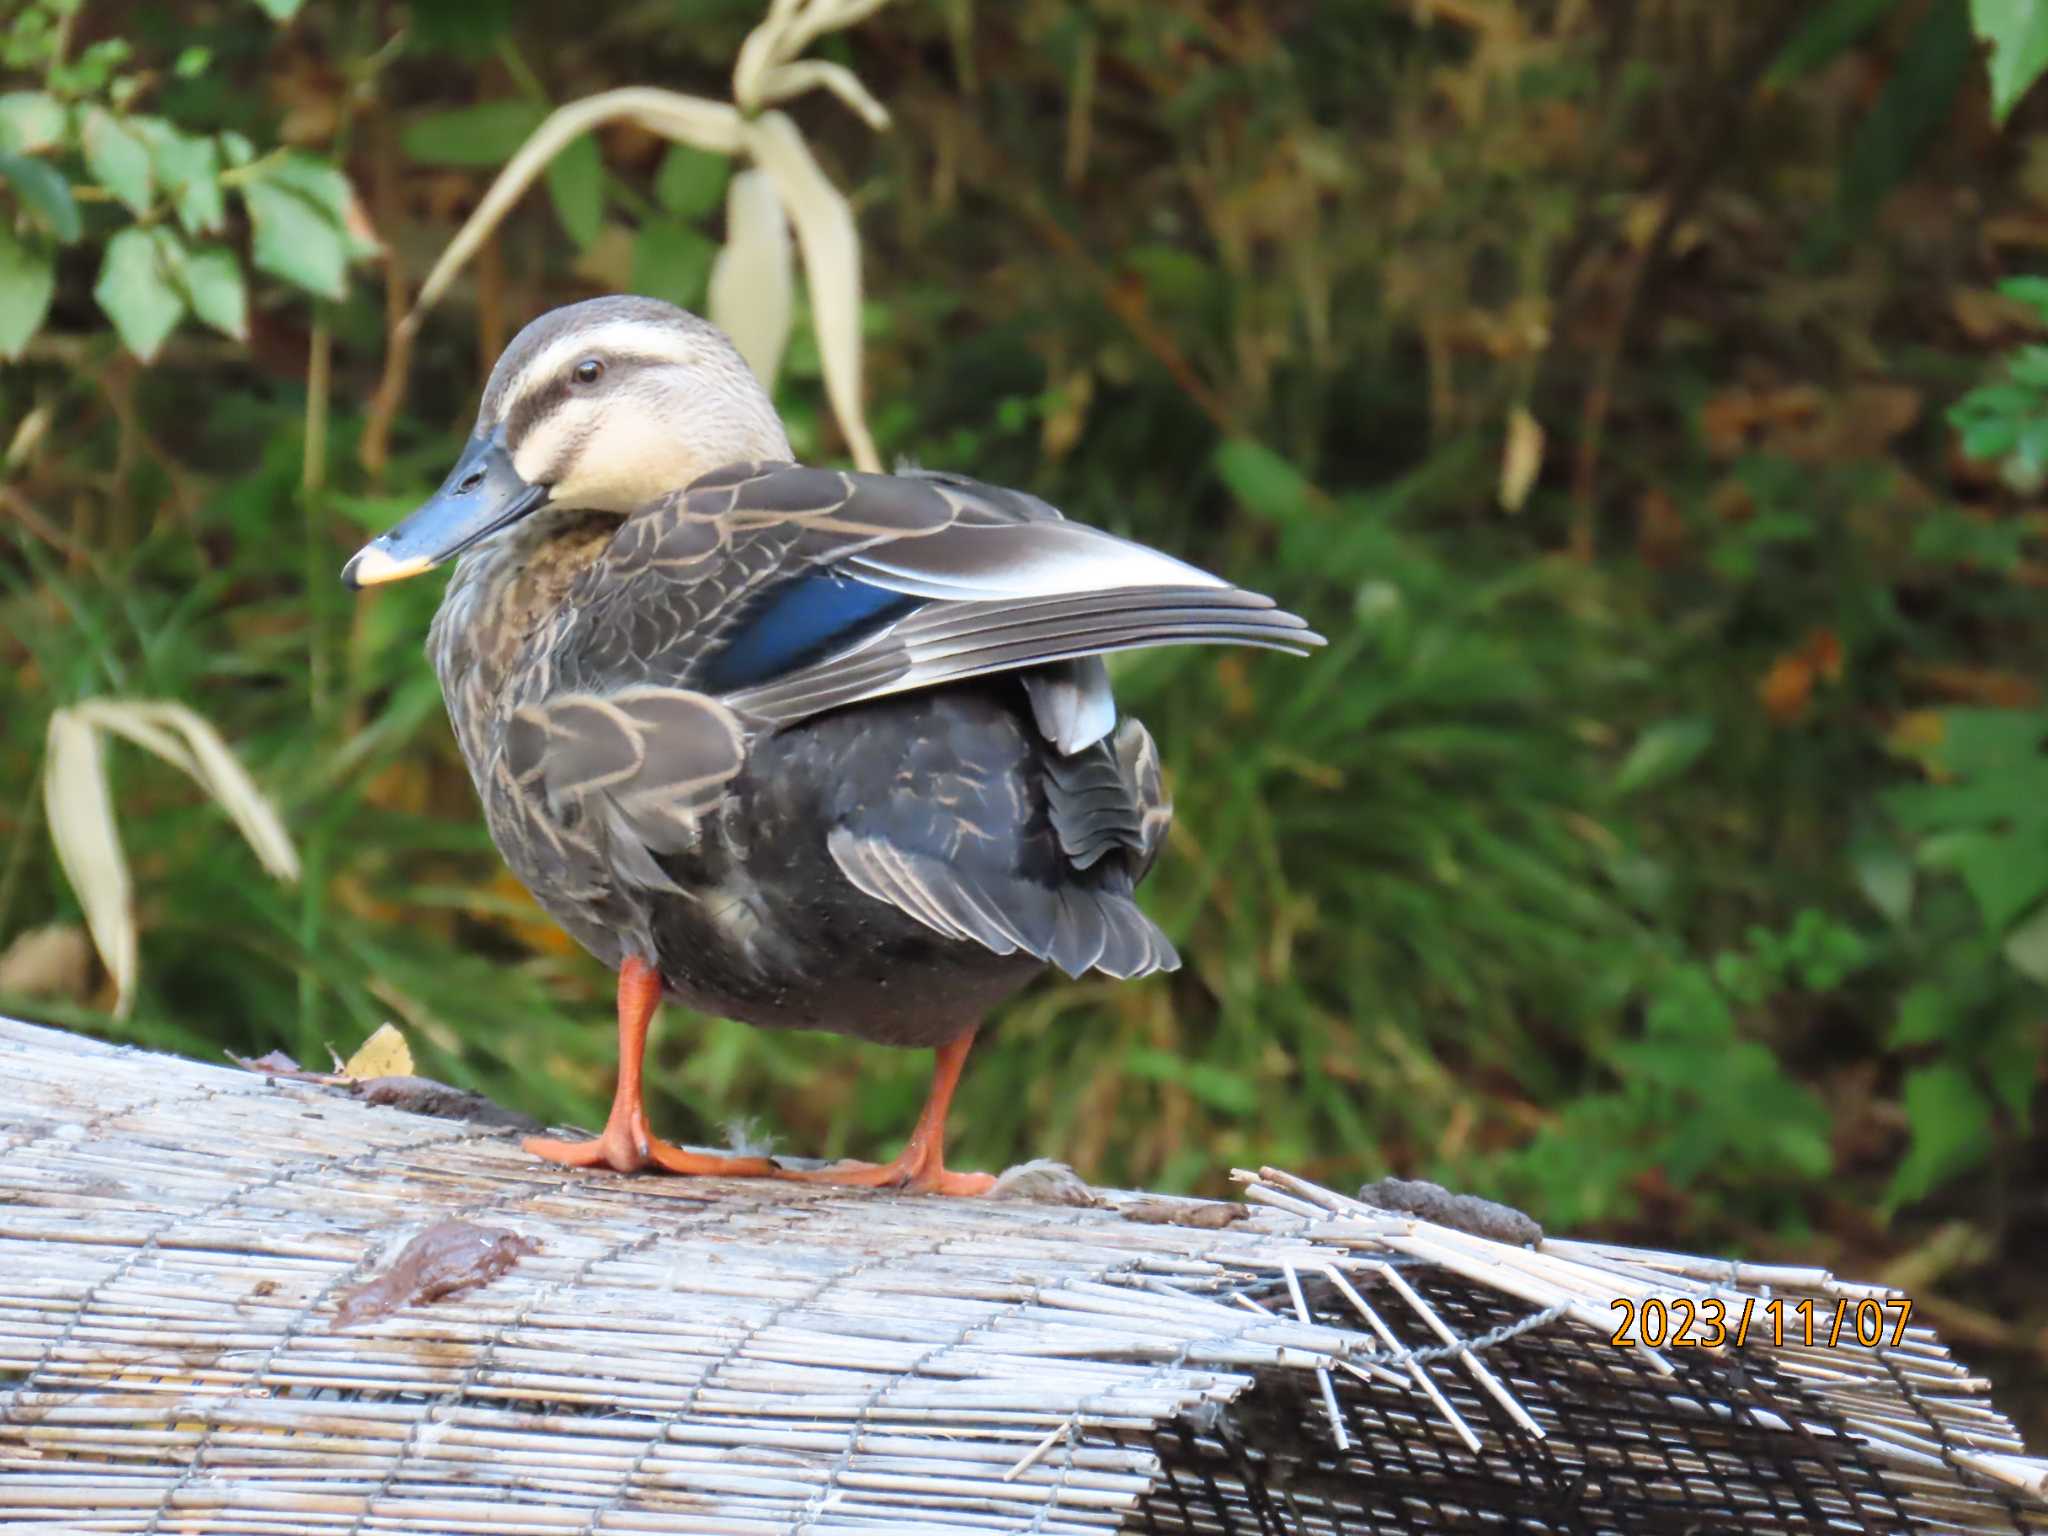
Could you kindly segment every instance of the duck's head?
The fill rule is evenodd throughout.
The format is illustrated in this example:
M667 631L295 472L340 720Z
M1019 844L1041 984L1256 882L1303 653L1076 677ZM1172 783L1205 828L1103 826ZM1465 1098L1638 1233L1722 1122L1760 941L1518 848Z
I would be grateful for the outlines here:
M547 508L628 514L724 465L741 461L787 459L791 451L774 406L736 349L715 326L668 303L638 296L594 299L550 311L525 327L502 354L485 389L474 434L436 494L395 527L361 549L343 570L345 584L361 587L418 575Z

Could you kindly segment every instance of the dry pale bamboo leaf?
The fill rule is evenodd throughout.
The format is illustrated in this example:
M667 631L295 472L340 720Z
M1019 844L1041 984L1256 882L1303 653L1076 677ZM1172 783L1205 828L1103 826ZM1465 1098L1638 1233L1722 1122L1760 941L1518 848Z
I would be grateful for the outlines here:
M90 700L73 707L73 714L97 730L121 736L141 746L195 779L200 775L200 767L175 732L165 727L148 706L128 701Z
M1541 425L1525 407L1518 405L1510 412L1502 461L1498 502L1507 512L1518 512L1525 503L1541 470L1545 448L1545 434Z
M116 1015L127 1015L138 973L138 946L131 879L121 848L105 765L103 733L120 736L145 748L189 776L226 810L272 876L296 880L299 868L296 853L276 812L210 724L185 706L163 701L92 700L51 715L44 784L45 810L61 867L79 901L98 952L116 986Z
M78 706L79 715L97 728L118 734L148 749L198 783L231 817L270 875L280 879L297 880L299 867L295 849L273 807L211 725L186 706L168 701L97 701Z
M760 102L765 105L783 102L817 88L826 89L841 99L872 128L878 131L886 130L891 123L887 111L846 66L826 61L806 60L777 65L763 73L757 88Z
M856 465L866 472L880 472L882 465L864 419L862 403L861 271L858 236L850 205L823 174L791 118L772 110L745 124L747 146L759 166L774 179L777 191L794 224L802 253L812 315L828 394Z
M769 69L793 56L793 51L783 51L791 18L801 5L801 0L771 0L768 13L744 39L735 57L732 81L733 99L743 112L750 114L760 108L758 85Z
M274 807L209 722L181 704L167 703L156 706L163 719L181 733L199 767L194 777L230 815L268 873L281 880L297 881L300 870L295 848Z
M385 1077L408 1077L415 1074L415 1064L405 1037L393 1024L387 1022L379 1026L350 1057L341 1069L342 1076L357 1080Z
M708 286L708 317L730 337L766 389L773 390L791 328L793 307L793 256L787 219L772 179L760 170L747 170L732 178L727 197L727 241L715 260Z
M78 900L100 957L116 986L115 1015L125 1017L132 1003L138 967L138 947L129 871L120 846L99 731L75 710L61 709L53 713L48 726L43 788L45 814L61 869Z
M559 108L540 124L503 168L428 275L404 324L413 329L496 226L563 148L579 136L613 120L628 119L653 132L712 153L732 155L739 147L744 127L740 114L730 105L652 87L626 87L593 95Z
M794 58L827 31L843 30L857 24L881 9L890 0L807 0L788 9L793 13L785 31L781 35L778 62Z

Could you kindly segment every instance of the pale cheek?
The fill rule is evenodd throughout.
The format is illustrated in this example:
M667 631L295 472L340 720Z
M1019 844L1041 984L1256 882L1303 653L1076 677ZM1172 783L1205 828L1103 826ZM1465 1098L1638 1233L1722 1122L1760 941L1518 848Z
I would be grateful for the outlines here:
M513 467L522 479L530 483L559 483L563 466L560 462L565 456L565 450L573 435L574 425L564 418L563 412L534 423L513 455Z
M675 489L688 478L678 435L672 426L655 413L646 410L622 409L608 414L583 442L572 467L558 485L558 499L575 498L603 510L632 511Z

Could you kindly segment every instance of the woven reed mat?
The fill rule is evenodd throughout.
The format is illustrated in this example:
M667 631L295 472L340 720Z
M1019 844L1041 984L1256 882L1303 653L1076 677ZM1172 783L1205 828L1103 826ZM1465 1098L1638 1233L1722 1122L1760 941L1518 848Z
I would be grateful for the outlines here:
M1897 1298L1813 1271L1745 1266L1554 1239L1522 1247L1364 1204L1270 1170L1244 1175L1252 1209L1099 1191L1099 1206L919 1198L769 1184L572 1173L539 1165L499 1130L361 1105L330 1089L116 1048L0 1020L0 1525L47 1532L960 1533L2044 1531L2047 1478L1973 1380L1922 1326L1875 1345L1772 1343L1759 1325L1741 1350L1616 1348L1614 1298L1815 1298L1824 1311ZM469 1257L474 1287L430 1298L465 1276L420 1261L429 1228Z

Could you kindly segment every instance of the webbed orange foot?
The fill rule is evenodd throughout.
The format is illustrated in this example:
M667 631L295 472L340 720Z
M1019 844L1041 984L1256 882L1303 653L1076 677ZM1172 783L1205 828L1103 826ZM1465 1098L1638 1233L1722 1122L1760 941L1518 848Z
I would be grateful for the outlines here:
M848 1161L808 1170L781 1169L776 1176L785 1180L850 1187L888 1189L952 1196L981 1196L991 1191L997 1179L986 1172L962 1172L945 1169L937 1158L928 1156L913 1162L914 1146L896 1159L883 1164Z
M843 1162L812 1170L782 1169L775 1176L792 1181L855 1187L894 1189L951 1196L987 1195L997 1180L985 1172L955 1172L944 1167L944 1127L949 1104L974 1036L972 1029L936 1050L932 1086L915 1128L903 1151L889 1163Z

